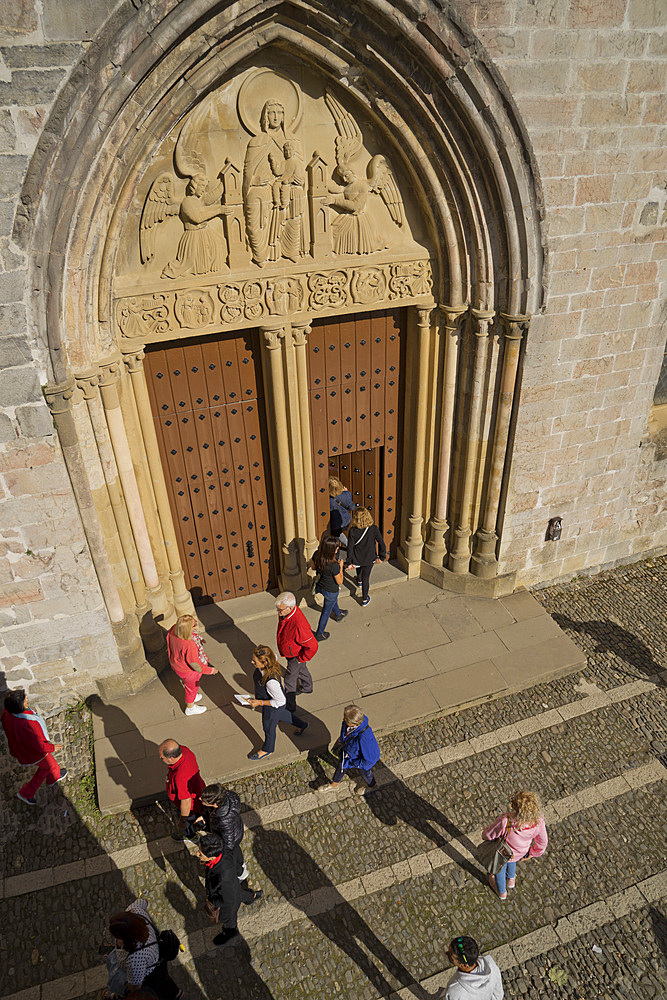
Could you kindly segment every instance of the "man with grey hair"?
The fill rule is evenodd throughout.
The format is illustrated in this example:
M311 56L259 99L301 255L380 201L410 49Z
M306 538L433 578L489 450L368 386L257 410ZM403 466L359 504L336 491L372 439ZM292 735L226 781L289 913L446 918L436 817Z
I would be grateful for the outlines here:
M294 712L296 708L296 692L311 693L313 689L313 680L306 664L317 652L318 644L304 614L297 606L295 595L290 592L283 592L276 597L275 605L278 613L277 644L279 654L287 659L287 667L284 681L287 711Z

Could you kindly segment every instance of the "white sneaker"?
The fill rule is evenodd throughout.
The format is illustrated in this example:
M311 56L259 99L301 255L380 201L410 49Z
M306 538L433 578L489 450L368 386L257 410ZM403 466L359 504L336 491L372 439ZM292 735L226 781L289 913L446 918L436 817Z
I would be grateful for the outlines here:
M199 715L207 711L206 706L196 705L192 705L185 708L185 716Z
M194 700L195 703L197 703L201 701L203 696L202 696L201 692L198 692Z

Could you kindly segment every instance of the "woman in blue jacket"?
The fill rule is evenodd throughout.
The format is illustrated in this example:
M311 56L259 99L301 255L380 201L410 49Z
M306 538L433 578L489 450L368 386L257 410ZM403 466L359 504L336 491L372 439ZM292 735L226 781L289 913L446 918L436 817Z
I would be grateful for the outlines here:
M340 747L340 760L331 782L322 786L317 790L324 791L338 787L346 770L353 769L359 771L365 783L358 786L356 790L357 794L362 795L377 789L377 783L372 771L380 758L380 748L366 716L356 705L349 705L345 708L339 741Z

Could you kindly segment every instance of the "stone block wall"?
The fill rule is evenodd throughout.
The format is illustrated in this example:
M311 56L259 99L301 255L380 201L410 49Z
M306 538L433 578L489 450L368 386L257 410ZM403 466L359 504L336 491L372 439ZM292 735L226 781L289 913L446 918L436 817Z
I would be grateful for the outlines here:
M546 311L532 320L523 366L521 396L501 554L501 571L518 570L518 582L527 585L545 583L618 562L667 545L667 461L657 462L646 428L667 334L661 309L665 296L666 175L667 167L667 5L661 0L459 0L454 4L485 44L518 106L534 150L544 190L549 260ZM547 523L551 516L564 517L561 541L545 542Z
M667 546L666 460L657 461L646 428L666 337L659 304L664 285L666 129L665 0L452 0L451 6L468 21L495 62L522 114L543 183L548 243L546 311L533 319L523 363L521 395L501 552L501 571L517 570L520 585L544 584ZM95 678L121 669L58 442L40 390L48 376L48 356L27 327L26 304L29 294L24 257L11 238L22 179L57 92L110 12L119 5L113 0L0 0L0 626L0 681L25 684L47 712L62 700L93 691ZM556 514L565 518L561 542L545 543L546 521Z
M26 316L27 286L24 256L10 238L23 176L57 90L83 51L85 41L107 15L110 5L97 2L70 3L59 0L0 0L0 686L25 687L45 713L96 690L95 679L122 669L51 417L40 390L48 377L47 360L42 347L31 338Z

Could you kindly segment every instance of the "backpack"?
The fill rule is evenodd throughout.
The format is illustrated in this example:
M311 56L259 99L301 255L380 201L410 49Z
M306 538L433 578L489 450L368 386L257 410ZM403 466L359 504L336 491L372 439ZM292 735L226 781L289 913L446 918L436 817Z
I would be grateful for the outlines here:
M176 934L172 929L166 929L158 932L159 962L169 962L174 960L178 955L181 948L180 940Z

